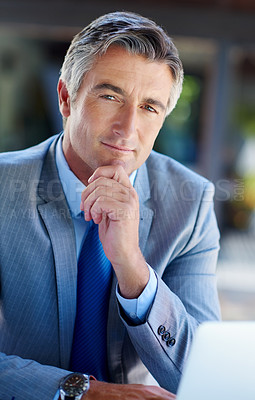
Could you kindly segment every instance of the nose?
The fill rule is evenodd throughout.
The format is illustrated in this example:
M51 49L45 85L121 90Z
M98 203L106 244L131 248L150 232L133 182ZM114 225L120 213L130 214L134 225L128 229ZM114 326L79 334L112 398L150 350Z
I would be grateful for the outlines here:
M135 135L138 127L137 125L138 123L138 119L137 110L135 106L129 105L122 105L124 106L120 109L118 111L117 117L115 123L114 121L113 129L114 133L124 138L129 138Z

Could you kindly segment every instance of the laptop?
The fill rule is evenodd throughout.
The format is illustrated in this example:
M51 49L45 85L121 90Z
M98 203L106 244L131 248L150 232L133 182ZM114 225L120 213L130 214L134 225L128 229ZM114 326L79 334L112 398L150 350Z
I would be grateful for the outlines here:
M245 322L243 321L237 322L207 322L200 325L196 332L189 356L186 363L183 374L177 394L177 400L255 400L255 321Z

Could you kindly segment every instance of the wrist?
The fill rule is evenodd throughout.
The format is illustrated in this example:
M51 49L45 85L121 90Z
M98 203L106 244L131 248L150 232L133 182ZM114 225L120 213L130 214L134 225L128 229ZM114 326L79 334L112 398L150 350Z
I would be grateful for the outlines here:
M59 386L59 390L60 394L59 399L62 400L81 400L84 395L88 392L90 385L90 376L80 373L72 373L68 375L61 379Z
M118 280L119 292L121 296L127 299L131 299L138 298L141 294L149 281L150 275L149 269L141 253L135 260L129 262L124 265L120 266L113 266Z

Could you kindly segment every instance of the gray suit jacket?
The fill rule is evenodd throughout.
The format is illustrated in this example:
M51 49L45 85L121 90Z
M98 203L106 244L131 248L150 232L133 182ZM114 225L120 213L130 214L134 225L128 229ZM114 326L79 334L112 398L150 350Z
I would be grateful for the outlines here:
M68 373L76 310L76 284L77 266L74 229L55 163L55 148L56 136L39 145L27 150L0 155L1 194L0 201L0 400L33 400L49 400L53 398L60 378ZM117 303L115 295L116 278L114 277L110 300L108 324L108 357L111 382L129 383L158 383L172 392L176 392L195 329L201 321L218 319L220 314L216 286L215 273L219 235L214 213L212 200L214 191L212 184L168 157L152 152L145 164L138 170L135 185L140 201L140 246L147 262L155 269L158 279L158 286L155 299L144 324L133 326L124 316ZM160 325L176 340L175 346L169 346L159 330Z

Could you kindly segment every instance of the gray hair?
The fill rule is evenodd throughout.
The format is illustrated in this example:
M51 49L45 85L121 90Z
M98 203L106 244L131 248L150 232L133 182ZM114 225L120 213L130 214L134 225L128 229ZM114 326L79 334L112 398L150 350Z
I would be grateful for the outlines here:
M173 80L173 85L170 92L166 115L168 115L174 108L182 91L183 77L183 68L176 48L171 39L163 29L151 20L134 13L128 12L114 12L102 16L92 22L74 37L68 50L61 71L61 79L65 82L71 101L75 102L76 97L83 80L85 74L91 70L96 59L104 54L111 45L116 45L124 48L132 54L141 55L152 61L160 61L169 66Z

